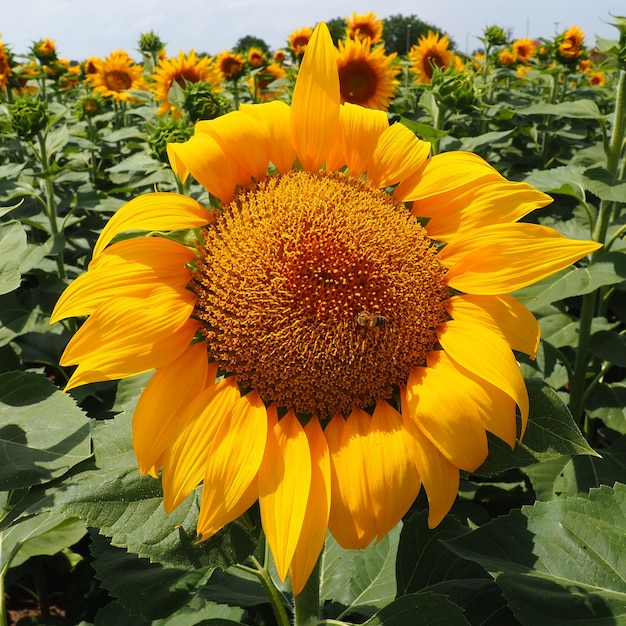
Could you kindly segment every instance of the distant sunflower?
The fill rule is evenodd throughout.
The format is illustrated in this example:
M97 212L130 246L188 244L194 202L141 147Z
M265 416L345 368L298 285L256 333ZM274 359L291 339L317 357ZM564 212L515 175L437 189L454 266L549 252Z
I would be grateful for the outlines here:
M376 44L382 40L383 28L383 20L378 18L375 12L371 12L364 14L358 14L354 12L351 18L346 18L347 27L346 38L351 39L356 39L360 40L369 39L371 44Z
M191 50L187 56L181 50L177 57L161 59L155 68L152 77L154 82L152 88L155 94L155 100L162 103L156 114L163 114L174 110L168 98L169 91L174 81L184 89L186 82L195 83L202 81L211 84L214 88L219 86L222 80L222 76L220 70L210 57L197 57L194 50Z
M279 64L283 64L285 62L287 54L286 54L285 50L281 49L279 49L274 52L273 58L275 62Z
M383 46L377 46L372 50L369 40L357 40L347 39L344 44L341 40L337 43L339 47L338 62L341 99L342 103L347 102L372 109L387 110L390 102L397 90L398 82L396 78L401 69L392 65L397 53L386 55Z
M171 164L182 181L191 174L220 204L210 211L190 196L174 193L149 193L127 202L109 221L96 243L88 270L68 287L55 306L50 322L74 316L89 316L67 345L60 363L77 366L65 389L156 370L140 397L133 418L133 442L141 473L161 477L166 512L175 509L202 483L197 531L205 541L258 501L261 522L279 577L284 581L289 573L293 594L300 594L320 555L328 529L344 548L363 548L386 535L408 511L423 485L428 501L430 527L442 521L458 494L460 471L474 472L488 456L488 430L512 448L525 429L530 411L527 390L513 350L535 356L540 328L530 311L510 293L551 275L600 247L593 241L570 240L551 228L519 220L552 200L525 182L509 182L479 156L466 152L445 152L429 158L430 147L401 123L390 124L386 113L340 102L336 52L326 25L317 25L299 71L291 105L279 101L250 105L207 122L198 122L191 140L167 146ZM126 231L158 231L160 235L114 240ZM185 238L164 234L184 230L198 234L195 247Z
M605 86L605 76L603 72L596 71L589 74L589 86Z
M247 53L247 61L250 67L255 68L259 68L266 64L267 61L264 52L260 49L255 47L251 47Z
M513 52L509 47L499 52L498 57L501 64L505 66L510 66L515 64L516 58Z
M584 42L584 31L577 26L573 26L564 32L560 39L561 40L558 46L558 55L566 62L578 59L582 54L584 50L583 46Z
M3 89L9 84L9 80L13 72L9 58L9 54L7 53L7 49L4 44L0 41L0 89Z
M49 64L57 59L56 45L54 41L46 37L45 39L37 41L33 44L32 50L33 54L41 64Z
M535 55L536 49L536 44L531 38L522 38L513 42L512 47L513 54L516 60L522 63L526 63Z
M216 65L224 78L226 79L237 78L243 72L245 65L245 58L240 54L226 50L216 56Z
M303 55L307 45L312 35L313 31L312 27L303 27L292 32L289 36L288 40L290 49L296 59L301 57Z
M251 90L256 89L255 98L256 102L266 102L278 98L285 93L285 86L277 85L273 85L275 81L287 78L287 71L279 64L275 62L264 68L249 79Z
M410 50L408 55L411 62L410 70L417 75L416 82L430 84L433 74L433 67L436 66L445 71L451 66L458 68L462 67L462 62L456 54L448 49L449 43L448 36L429 31L427 36L421 36L418 41Z
M124 50L117 50L103 60L98 59L94 61L96 72L87 75L87 79L93 88L94 92L106 98L112 98L116 101L132 102L136 99L130 92L134 90L148 89L144 80L142 66L136 64Z

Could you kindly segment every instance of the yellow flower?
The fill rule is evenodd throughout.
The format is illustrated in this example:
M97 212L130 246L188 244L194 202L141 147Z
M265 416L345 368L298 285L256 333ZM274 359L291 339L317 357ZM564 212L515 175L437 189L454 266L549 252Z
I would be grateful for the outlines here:
M155 93L155 100L162 103L157 112L160 115L174 110L168 98L169 91L175 80L183 89L186 82L196 83L200 81L210 83L214 88L218 87L222 80L222 76L218 67L213 63L213 59L205 56L198 58L192 49L187 56L181 50L177 57L161 59L156 67L152 76L154 83L152 88Z
M408 57L411 62L411 71L417 75L416 79L418 83L430 83L433 73L433 65L445 70L452 66L459 70L462 65L460 58L448 49L449 41L447 35L440 36L439 34L429 31L427 36L420 37L417 44L411 47Z
M312 27L303 27L292 32L289 36L288 43L289 41L289 47L295 57L298 58L302 56L312 35L313 31Z
M251 90L255 90L255 101L266 102L278 98L285 93L285 86L279 85L273 85L274 81L287 78L287 71L277 63L271 63L253 77L250 77L249 82Z
M62 355L63 366L78 365L66 387L126 377L156 369L135 409L132 436L141 473L161 474L166 511L171 511L203 483L197 531L204 540L241 515L258 499L263 528L281 580L289 574L294 593L299 594L318 558L328 528L345 548L361 548L390 531L406 513L423 485L429 501L429 525L439 524L456 498L460 470L472 472L487 458L487 430L512 446L525 430L529 399L513 350L535 355L540 329L532 314L509 293L550 275L600 247L594 242L569 240L552 229L518 220L552 200L525 183L507 181L480 157L463 151L428 157L430 147L400 123L390 125L386 113L340 102L336 52L326 25L319 24L311 38L295 85L291 106L281 101L247 106L210 121L197 123L191 140L167 146L172 166L183 182L190 174L221 202L220 210L209 210L190 197L173 193L151 193L133 199L115 214L99 236L88 271L67 288L54 309L51 322L71 316L89 315ZM204 228L195 249L162 235L168 231ZM110 242L125 231L156 231L161 235ZM516 406L522 429L516 432Z
M584 33L578 26L573 26L563 33L561 42L558 47L558 53L564 60L569 61L574 60L581 56L583 51Z
M522 63L526 63L535 55L536 49L536 44L531 38L524 38L523 39L519 39L513 42L512 46L513 54L516 60Z
M386 110L397 89L398 82L396 78L401 68L392 65L397 54L386 55L383 46L376 47L372 50L368 40L363 41L348 39L344 42L338 41L339 49L338 62L341 102L347 102L373 109Z
M224 78L237 78L242 72L245 65L245 61L244 57L237 53L236 53L227 50L217 55L216 60L216 64Z
M517 77L522 78L522 79L527 77L528 73L532 70L532 66L528 65L519 65L521 66L517 67L516 73Z
M261 67L266 64L266 59L265 55L261 49L253 47L248 50L247 57L248 64L253 68L257 68Z
M283 64L285 62L286 58L286 54L285 50L281 49L275 51L273 57L275 62L279 64Z
M592 86L605 86L605 76L603 72L595 71L597 72L591 72L589 76L589 84Z
M11 66L7 52L6 48L2 42L0 42L0 90L2 90L6 87L13 72Z
M117 101L126 101L131 102L135 100L130 91L146 89L147 86L143 78L143 70L141 66L136 64L124 50L117 50L104 59L91 59L96 69L95 73L88 73L86 77L93 88L94 92L104 97L110 97Z
M504 49L498 54L498 58L501 64L507 66L513 65L516 61L515 55L513 54L512 50L508 49Z
M383 20L377 18L376 13L372 12L365 14L358 14L354 12L351 18L346 18L347 26L346 37L350 39L355 39L362 40L369 39L371 44L376 44L382 40L383 26Z

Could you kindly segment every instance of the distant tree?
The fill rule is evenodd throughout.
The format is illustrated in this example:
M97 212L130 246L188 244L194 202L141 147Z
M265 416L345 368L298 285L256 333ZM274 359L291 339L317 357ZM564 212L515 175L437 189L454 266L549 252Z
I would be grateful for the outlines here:
M263 39L250 35L239 38L232 49L232 51L242 54L247 53L250 48L254 47L260 49L265 55L270 56L270 49L267 43Z
M334 44L336 45L339 39L344 40L345 36L347 24L346 19L342 17L338 17L326 21L326 25L327 25L331 35Z
M397 52L400 56L407 54L412 45L416 44L418 39L422 36L426 36L430 30L441 35L447 34L439 28L423 21L415 15L405 16L399 14L386 17L383 21L384 25L383 36L387 53ZM455 45L454 41L450 38L450 49L454 49Z

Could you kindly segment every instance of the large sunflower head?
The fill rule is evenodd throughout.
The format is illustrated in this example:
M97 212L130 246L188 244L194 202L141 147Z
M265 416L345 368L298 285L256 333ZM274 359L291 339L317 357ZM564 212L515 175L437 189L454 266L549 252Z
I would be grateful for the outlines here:
M120 208L101 233L87 272L66 289L56 306L51 321L78 315L90 316L63 352L62 365L78 365L66 388L156 370L137 404L132 435L141 472L162 476L165 510L172 510L203 482L198 531L205 540L258 501L263 527L281 579L289 573L294 593L300 593L318 558L328 527L342 546L357 549L384 535L402 519L423 485L429 501L431 526L442 520L457 495L460 470L474 471L487 457L487 430L513 446L528 418L528 396L513 350L535 355L540 331L532 314L508 293L546 277L599 247L593 242L571 241L549 228L518 220L551 200L525 183L507 181L478 156L462 151L429 156L429 146L400 123L390 125L386 113L341 102L336 50L325 25L320 24L308 44L290 105L280 101L247 106L211 121L198 123L189 142L168 145L171 165L182 181L192 175L219 202L209 210L190 197L172 193L146 193ZM199 233L195 247L182 244L186 239L165 234L185 229ZM124 231L160 233L110 243Z
M104 59L92 59L96 71L85 76L93 88L94 92L106 98L112 98L117 101L133 102L135 99L131 92L135 90L148 89L143 77L143 68L134 62L125 50L117 50Z
M433 75L434 67L436 66L445 71L450 67L459 67L461 64L459 57L448 49L449 43L448 36L429 31L427 35L420 37L417 44L412 47L409 52L409 59L411 63L411 71L416 74L416 82L430 84Z
M289 36L288 41L289 48L296 59L302 57L314 30L310 27L303 27L293 31Z
M218 87L222 80L221 72L211 57L204 56L198 57L193 49L187 54L180 50L178 57L163 58L159 62L152 77L154 82L152 88L155 93L155 100L162 102L157 113L162 114L172 111L173 107L168 99L169 91L174 81L184 88L187 83L207 82L214 88Z
M347 29L346 32L346 37L351 39L368 40L372 44L376 44L382 40L383 28L383 20L378 18L375 12L370 12L366 14L357 14L356 12L350 17L346 18Z
M337 43L339 47L338 62L341 102L347 102L373 109L386 110L395 94L399 83L396 78L401 69L393 64L396 54L386 55L384 47L378 46L372 49L369 41L347 39L344 44L341 40Z

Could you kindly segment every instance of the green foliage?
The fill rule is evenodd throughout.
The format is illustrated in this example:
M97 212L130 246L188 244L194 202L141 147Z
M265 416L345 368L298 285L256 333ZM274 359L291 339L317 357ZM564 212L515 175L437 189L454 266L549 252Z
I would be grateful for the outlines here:
M422 20L415 15L406 16L399 14L395 14L383 19L383 38L385 42L385 47L388 54L395 52L399 55L403 55L407 54L411 47L416 44L420 37L425 36L431 31L441 34L446 34L441 29ZM451 39L450 44L451 49L456 48L454 43Z
M261 38L251 35L247 35L238 39L232 49L233 52L237 52L244 55L247 53L250 48L259 48L266 56L270 56L270 49L267 43Z

